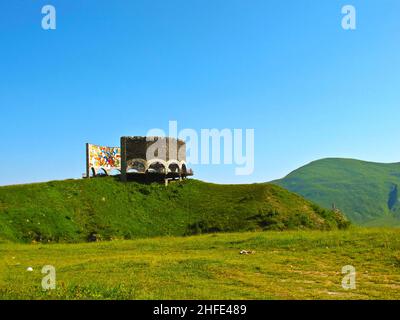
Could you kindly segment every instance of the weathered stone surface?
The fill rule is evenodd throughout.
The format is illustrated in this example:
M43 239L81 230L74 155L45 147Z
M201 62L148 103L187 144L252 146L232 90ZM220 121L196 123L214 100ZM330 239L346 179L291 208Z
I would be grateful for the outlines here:
M131 137L121 137L121 170L122 178L126 180L126 174L132 171L145 173L150 172L154 172L167 175L168 174L185 175L187 174L186 159L186 145L184 141L178 139L166 137L150 137L135 136Z

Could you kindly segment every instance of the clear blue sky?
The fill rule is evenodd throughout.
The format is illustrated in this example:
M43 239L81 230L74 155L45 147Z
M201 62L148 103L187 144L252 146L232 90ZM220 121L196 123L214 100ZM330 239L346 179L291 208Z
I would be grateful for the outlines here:
M0 101L1 115L0 126L2 158L0 185L68 178L79 178L85 169L85 142L117 146L121 135L143 135L151 128L168 129L168 120L177 120L179 128L255 128L255 170L252 176L234 176L234 166L195 166L196 178L223 183L256 182L280 178L292 170L313 160L325 157L348 157L381 162L400 162L400 18L400 0L364 0L360 1L312 0L229 0L167 0L100 1L14 0L0 3ZM48 3L57 8L57 30L47 32L41 28L41 7ZM341 28L341 6L353 4L357 10L357 31L346 31Z

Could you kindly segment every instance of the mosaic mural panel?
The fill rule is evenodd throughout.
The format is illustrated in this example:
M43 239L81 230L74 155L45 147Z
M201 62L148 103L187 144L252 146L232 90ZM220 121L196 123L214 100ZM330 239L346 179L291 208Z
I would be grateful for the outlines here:
M107 147L88 144L88 162L89 168L93 168L97 171L98 169L102 168L108 171L114 169L120 169L121 165L121 149L118 147Z

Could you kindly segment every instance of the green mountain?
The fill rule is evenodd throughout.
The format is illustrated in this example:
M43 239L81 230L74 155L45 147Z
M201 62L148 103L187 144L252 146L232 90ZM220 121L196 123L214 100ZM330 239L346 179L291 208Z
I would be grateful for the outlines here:
M269 184L233 185L219 185L193 180L172 183L167 187L160 184L140 184L136 182L123 183L112 177L90 179L58 181L35 184L0 187L0 239L21 242L73 242L160 236L165 235L178 236L223 231L270 230L299 229L333 229L347 227L348 221L340 213L323 209L305 199L278 186Z
M331 208L333 203L339 209L353 222L371 226L400 226L400 203L399 199L400 173L400 163L383 164L350 159L329 158L312 162L292 172L282 179L273 182L314 202L326 208Z

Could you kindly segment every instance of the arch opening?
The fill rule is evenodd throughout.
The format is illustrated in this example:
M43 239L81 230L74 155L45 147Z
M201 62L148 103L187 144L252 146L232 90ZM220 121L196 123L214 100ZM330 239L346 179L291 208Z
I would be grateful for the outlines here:
M171 163L170 165L169 163L168 170L169 172L174 173L180 173L180 168L178 164L176 163Z
M92 178L96 176L96 172L94 168L92 166L89 171L89 177Z
M99 168L97 172L96 176L108 176L108 175L107 171L103 168Z
M117 169L115 168L111 170L108 175L111 176L117 176L121 174L121 173L120 169Z
M158 161L151 163L146 171L146 172L150 173L154 173L165 174L166 172L166 168L164 164Z
M127 172L134 173L141 173L145 172L145 167L146 169L145 162L146 161L140 160L134 160L129 163Z
M182 164L181 173L183 174L187 174L187 168L185 163Z

